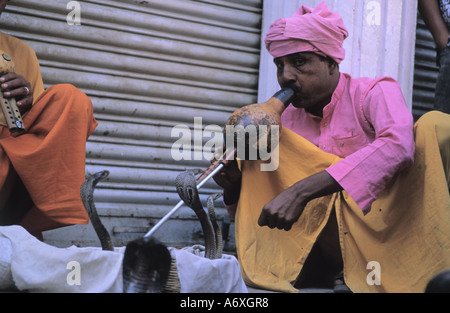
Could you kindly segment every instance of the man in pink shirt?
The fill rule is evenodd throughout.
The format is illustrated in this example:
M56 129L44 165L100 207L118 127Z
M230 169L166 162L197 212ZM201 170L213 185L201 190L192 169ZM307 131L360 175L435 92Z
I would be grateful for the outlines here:
M289 231L299 219L308 203L312 200L345 190L359 207L364 215L369 213L373 203L389 185L398 173L411 167L414 162L415 145L413 131L413 117L406 104L399 84L389 77L354 79L339 71L339 65L346 55L342 45L348 33L339 14L331 12L327 5L323 2L314 9L303 6L291 17L279 19L273 23L265 39L266 47L274 58L280 87L291 87L296 93L294 100L282 115L282 124L315 145L323 151L337 156L343 159L324 170L299 181L286 189L263 207L258 220L258 226ZM325 227L310 253L296 282L294 287L332 287L335 278L343 269L336 214L333 210ZM224 189L224 202L230 214L234 216L241 189L241 174L235 162L214 178Z

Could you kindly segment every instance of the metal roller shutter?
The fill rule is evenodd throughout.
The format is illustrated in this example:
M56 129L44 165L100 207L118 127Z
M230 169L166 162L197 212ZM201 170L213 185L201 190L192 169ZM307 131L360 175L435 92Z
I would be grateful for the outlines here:
M81 25L70 25L65 21L70 9L66 0L39 1L15 0L8 5L0 20L2 31L23 39L36 51L46 87L60 83L72 83L91 97L99 126L87 142L87 173L105 169L110 171L109 179L99 185L94 195L98 210L116 245L121 245L145 233L179 201L173 182L180 171L191 168L206 169L210 163L208 159L173 161L170 148L178 138L170 136L176 125L183 124L194 130L194 117L202 117L203 128L211 124L222 126L232 112L243 105L257 102L257 97L262 0L197 1L193 0L110 1L100 0L77 1L81 6ZM202 231L196 218L189 208L184 207L154 235L169 245L180 246L202 243ZM45 233L46 241L60 246L69 244L88 245L99 245L91 226L73 226ZM219 190L213 181L201 189L201 197L204 201L208 195ZM222 204L217 202L218 216L225 226L230 223ZM234 249L234 232L231 220L228 249ZM202 146L193 146L194 153L201 153ZM212 137L203 137L203 144Z
M435 44L432 36L419 14L418 19L416 34L415 64L414 75L413 100L413 114L416 120L425 113L434 109L435 88L439 70L436 64L436 55Z

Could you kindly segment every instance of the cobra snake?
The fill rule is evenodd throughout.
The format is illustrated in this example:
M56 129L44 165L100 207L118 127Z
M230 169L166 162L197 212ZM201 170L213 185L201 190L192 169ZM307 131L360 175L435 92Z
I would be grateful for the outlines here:
M81 198L84 206L88 214L92 224L96 232L101 244L103 250L113 251L114 247L110 236L108 232L102 223L98 215L94 201L94 195L93 197L94 190L97 184L100 180L104 179L109 175L109 171L105 170L96 173L87 175L87 176L81 187Z
M175 182L177 191L180 197L188 207L190 207L196 214L201 224L205 239L205 257L209 259L221 258L223 243L220 228L215 217L214 200L218 199L222 194L216 194L209 196L207 201L208 213L206 213L200 200L197 185L196 179L194 175L198 170L188 171L180 173L177 177Z
M122 265L123 293L158 293L167 291L168 281L172 281L176 276L176 266L166 246L156 239L143 237L129 242L126 247ZM215 216L214 203L222 194L218 193L209 196L207 200L208 214L206 214L200 201L193 172L184 172L177 176L176 183L177 191L185 203L194 210L200 220L205 236L205 257L212 259L221 258L223 244L221 231ZM102 223L96 209L94 198L94 190L98 182L108 177L109 171L105 170L92 174L88 174L80 189L81 199L101 244L103 250L115 251L110 235ZM174 286L175 291L180 289Z
M215 213L214 201L215 201L223 196L223 194L221 193L217 193L209 196L207 200L207 204L208 214L210 219L213 226L213 229L215 233L216 250L215 257L216 259L220 259L222 257L223 245L222 232L220 227L217 221Z

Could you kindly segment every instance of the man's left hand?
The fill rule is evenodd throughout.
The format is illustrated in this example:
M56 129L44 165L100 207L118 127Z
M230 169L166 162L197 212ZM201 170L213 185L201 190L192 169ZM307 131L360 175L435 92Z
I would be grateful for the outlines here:
M341 187L328 172L323 171L302 180L285 190L273 200L264 206L258 221L258 225L262 227L267 226L272 229L277 228L281 230L289 231L292 227L299 219L304 210L305 207L310 200L332 194L343 190Z

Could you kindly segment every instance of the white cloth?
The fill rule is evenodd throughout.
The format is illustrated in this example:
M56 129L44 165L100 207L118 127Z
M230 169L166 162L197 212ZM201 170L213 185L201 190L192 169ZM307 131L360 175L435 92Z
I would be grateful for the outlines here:
M170 248L171 256L175 257L177 266L181 289L180 293L247 293L248 290L242 278L240 270L240 266L235 256L223 254L221 259L210 260L204 257L204 246L198 245L181 249Z
M123 292L122 277L122 263L125 247L115 248L115 251L105 251L100 248L94 247L81 248L74 246L67 248L58 248L39 241L20 226L6 226L0 228L0 290L10 289L14 287L22 291L35 292L84 293L119 293ZM171 256L176 257L181 288L181 292L194 293L200 292L225 293L241 293L248 292L244 282L241 276L239 263L234 256L224 255L221 259L213 260L205 259L202 255L201 246L178 250L170 247Z
M104 251L100 248L92 247L81 248L74 246L67 248L58 248L39 241L20 226L0 227L0 247L8 246L8 240L11 248L6 254L2 249L0 260L0 268L3 272L0 277L12 277L15 287L20 290L26 290L30 292L38 292L85 293L122 292L122 281L121 268L124 248L118 248L114 251ZM1 283L0 287L8 287Z
M11 271L11 266L12 246L10 241L6 238L0 236L0 290L12 289L15 285L13 279Z

